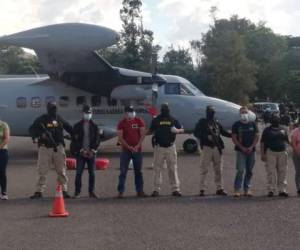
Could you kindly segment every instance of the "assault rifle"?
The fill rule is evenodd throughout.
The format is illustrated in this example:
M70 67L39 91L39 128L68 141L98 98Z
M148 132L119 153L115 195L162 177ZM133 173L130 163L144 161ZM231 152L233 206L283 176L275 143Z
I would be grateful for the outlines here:
M209 125L208 123L208 129L212 137L212 140L214 144L217 148L221 156L222 154L222 149L223 149L220 143L219 136L215 133L214 132L210 126ZM216 125L215 122L214 125Z
M51 133L45 126L42 122L40 125L43 130L44 133L46 134L47 138L53 147L54 152L57 152L57 146L58 146L53 137Z

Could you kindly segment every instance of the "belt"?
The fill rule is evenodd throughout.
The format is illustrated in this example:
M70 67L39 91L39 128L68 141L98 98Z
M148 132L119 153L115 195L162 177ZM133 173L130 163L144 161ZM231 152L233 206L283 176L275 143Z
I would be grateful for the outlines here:
M156 145L160 146L158 147L162 147L166 148L170 147L174 145L174 143L165 144L161 144L157 143Z
M43 144L39 144L39 146L42 146L48 148L54 148L54 146L50 145ZM58 145L55 146L57 147L62 144L58 144Z

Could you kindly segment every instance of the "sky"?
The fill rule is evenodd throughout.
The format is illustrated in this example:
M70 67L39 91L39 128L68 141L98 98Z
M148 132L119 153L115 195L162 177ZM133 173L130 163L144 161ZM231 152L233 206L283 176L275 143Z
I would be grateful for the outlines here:
M210 8L215 5L218 9L216 14L217 18L227 18L234 14L249 19L255 23L262 21L276 33L284 35L300 36L300 1L296 0L185 0L142 0L143 3L142 12L145 28L152 30L154 32L155 42L160 44L165 51L171 45L184 47L188 46L190 40L201 38L201 34L205 33L211 23ZM68 22L79 22L103 25L114 29L117 31L121 31L121 22L119 16L119 11L122 6L122 0L0 0L0 36L49 24Z

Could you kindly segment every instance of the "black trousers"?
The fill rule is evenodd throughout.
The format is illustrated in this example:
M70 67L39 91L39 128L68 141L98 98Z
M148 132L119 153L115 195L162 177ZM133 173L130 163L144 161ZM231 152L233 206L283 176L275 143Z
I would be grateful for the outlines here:
M6 194L7 182L6 171L8 160L8 150L6 149L0 149L0 185L2 194Z
M75 182L75 193L78 194L82 191L81 190L82 182L81 183L82 175L84 170L85 164L87 164L89 175L89 185L88 190L89 188L89 193L94 192L95 184L95 162L96 158L94 157L90 159L82 157L83 156L78 156L77 159L76 175Z

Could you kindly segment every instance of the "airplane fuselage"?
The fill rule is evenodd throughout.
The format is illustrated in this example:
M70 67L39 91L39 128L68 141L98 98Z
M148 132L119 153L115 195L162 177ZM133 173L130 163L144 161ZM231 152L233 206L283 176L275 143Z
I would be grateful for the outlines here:
M124 115L123 109L125 104L118 100L112 100L107 96L102 96L101 93L93 94L71 86L59 81L52 80L48 77L36 78L28 78L0 78L0 116L4 121L8 122L11 128L11 134L17 136L28 136L28 129L36 117L46 112L46 103L51 100L57 101L59 114L72 124L80 120L82 116L81 109L83 103L87 103L93 106L93 118L97 125L104 130L106 139L115 136L117 123ZM212 105L216 107L218 118L223 125L228 128L238 119L238 110L239 106L219 99L208 97L204 95L193 95L166 93L166 86L162 85L158 89L157 107L164 102L168 102L171 108L172 115L180 121L187 132L192 132L196 123L200 118L205 116L205 110L207 105ZM136 108L137 114L145 120L148 126L152 118L143 102L133 100L131 102ZM151 90L148 90L148 97L146 102L151 103Z

